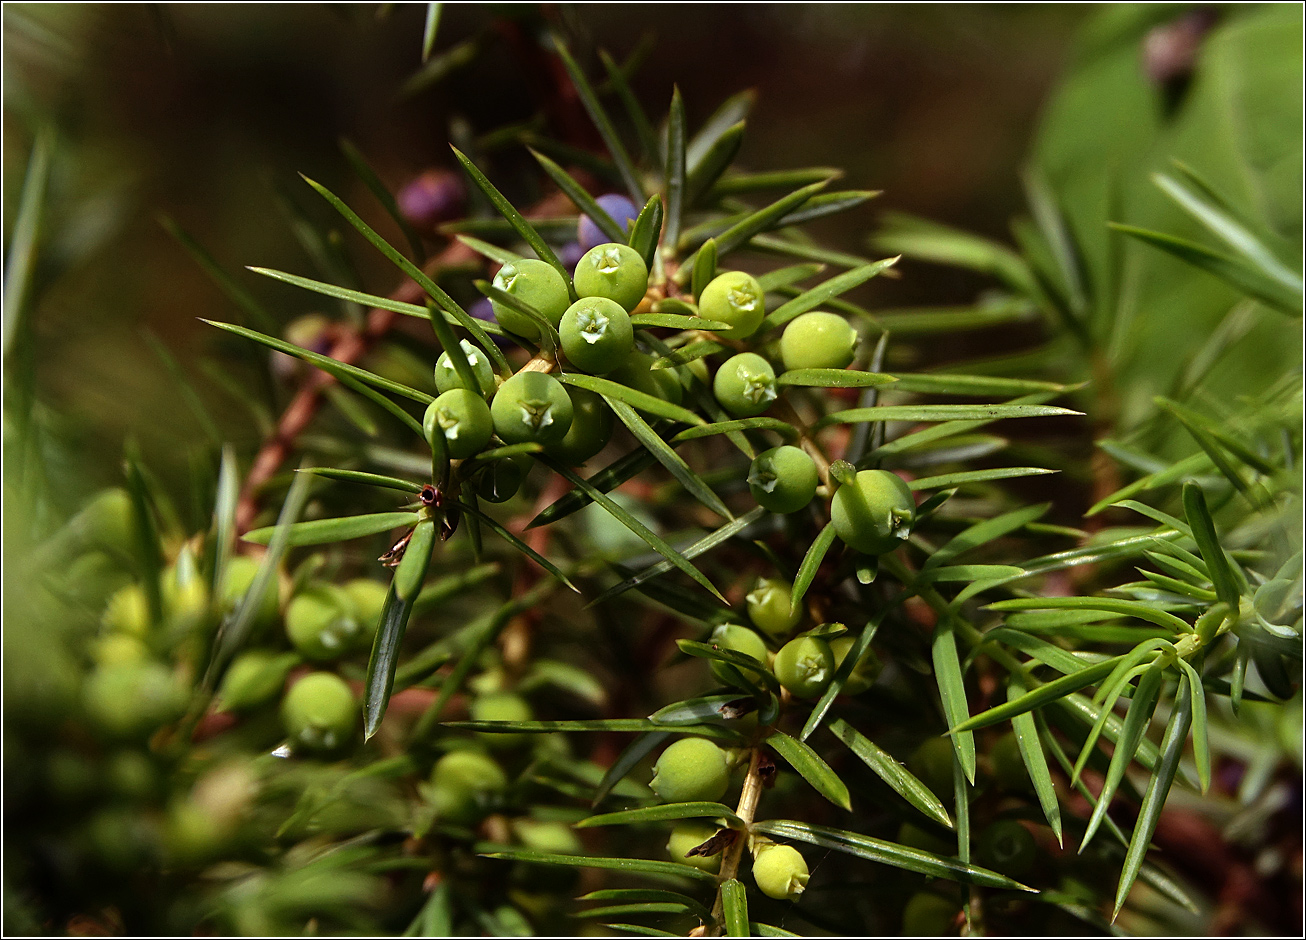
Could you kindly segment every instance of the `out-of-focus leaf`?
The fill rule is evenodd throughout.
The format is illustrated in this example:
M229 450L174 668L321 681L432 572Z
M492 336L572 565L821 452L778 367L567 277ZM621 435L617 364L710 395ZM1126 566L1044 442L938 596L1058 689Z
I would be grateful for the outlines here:
M1033 467L1010 467L971 471L962 471L914 479L907 484L914 491L960 487L968 484L986 482L997 480L1055 473L1059 471Z
M559 568L534 549L476 506L461 500L456 500L457 505L464 511L474 516L517 550L528 556L545 570L575 592L581 592Z
M1171 630L1176 634L1191 632L1189 624L1174 615L1147 604L1120 599L1093 597L1058 597L1054 598L1020 598L992 603L985 608L999 611L1050 610L1101 610L1141 619Z
M278 321L255 297L235 280L216 260L211 254L173 220L166 215L159 218L160 223L169 234L180 243L183 247L225 294L257 325L266 330L276 329ZM10 269L7 265L4 307L7 321L11 311L17 312L20 308L12 304L9 296L10 282L8 276ZM11 246L10 264L14 262ZM6 327L6 350L8 332Z
M715 882L715 875L694 867L674 862L621 857L615 858L596 857L584 855L574 856L519 850L507 850L486 853L485 857L505 860L573 867L592 868L625 872L664 875L708 882Z
M995 277L1017 293L1027 296L1035 295L1033 277L1025 261L1013 250L990 240L928 221L899 213L886 213L884 229L872 239L873 246L881 250L901 253L910 257L951 266L962 267Z
M605 50L599 49L599 57L609 77L609 83L620 99L635 129L644 158L651 165L656 165L659 161L659 149L656 136L648 117L630 86L627 77L634 74L634 69L640 59L636 57L640 50L638 46L628 59L625 67L618 66ZM642 47L651 49L651 44ZM651 38L646 34L645 39Z
M791 212L822 190L827 184L823 181L802 188L749 215L733 225L715 239L718 257L726 255L747 243L752 237L770 229ZM688 282L695 256L685 259L677 276L678 283Z
M605 494L656 463L655 457L642 447L638 447L591 476L587 482L595 489ZM554 522L590 504L592 500L586 491L577 489L565 494L538 514L528 525L527 529Z
M373 194L400 229L408 241L419 264L425 262L425 251L421 239L400 211L393 195L384 184L358 148L346 138L341 138L339 143L342 152L356 174Z

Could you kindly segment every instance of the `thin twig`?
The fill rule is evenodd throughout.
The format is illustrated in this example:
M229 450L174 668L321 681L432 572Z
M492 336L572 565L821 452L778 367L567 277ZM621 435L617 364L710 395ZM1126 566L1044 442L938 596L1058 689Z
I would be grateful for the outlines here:
M755 747L750 750L749 766L736 812L746 828L752 824L763 787L760 771L761 748ZM724 851L719 878L719 886L736 877L744 849L749 841L746 833L741 833L739 838ZM723 920L723 898L719 887L712 912L713 924L713 935L720 936Z

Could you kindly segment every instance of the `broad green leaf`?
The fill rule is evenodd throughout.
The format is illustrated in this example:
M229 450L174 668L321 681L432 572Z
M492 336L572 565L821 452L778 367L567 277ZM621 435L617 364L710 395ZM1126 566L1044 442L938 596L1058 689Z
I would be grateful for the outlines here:
M780 306L765 317L758 329L758 335L775 328L786 324L798 316L821 306L829 300L857 287L896 264L898 256L861 265L829 279L802 293Z
M733 520L733 515L712 489L676 453L635 411L630 405L613 397L603 396L604 400L621 421L687 491L706 507L727 520Z
M638 61L636 55L641 47L637 46L628 59L626 67L618 66L607 52L601 48L598 52L600 59L609 77L609 84L619 97L635 129L645 161L651 165L659 163L659 148L656 136L649 119L629 84L627 75L633 76Z
M932 553L922 566L922 572L939 566L965 553L1018 530L1027 524L1041 518L1050 507L1050 502L1013 510L975 524L962 531Z
M686 559L693 559L734 537L760 518L766 510L759 506L740 517L717 528L701 539L680 551ZM671 570L673 566L666 560L655 564L613 586L605 591L586 606L592 607Z
M744 828L744 823L732 810L722 804L714 802L684 802L658 805L588 817L574 824L574 828L583 828L640 823L659 822L692 818L724 818L734 828Z
M534 549L476 506L461 500L454 500L461 509L478 519L517 550L528 556L542 568L575 592L580 593L580 589L555 565Z
M953 739L953 750L968 780L973 784L975 779L976 761L974 738L970 732L956 730L968 721L969 711L955 635L956 623L952 617L942 617L935 627L931 650L935 676L944 712L950 727L954 728Z
M753 831L786 839L806 842L905 870L965 883L1005 890L1035 891L1008 877L974 865L856 833L792 820L766 820L754 823Z
M720 888L723 910L723 917L727 937L750 937L747 902L744 886L737 878L731 878L723 883Z
M537 257L554 267L561 275L574 300L576 296L570 273L536 230L494 186L482 172L457 148L451 146L454 155L478 188L521 238L536 253Z
M1027 712L1100 681L1108 675L1119 661L1119 656L1100 663L1088 666L1078 672L1061 677L1046 684L1040 685L1015 699L974 716L951 729L953 734L989 726Z
M826 799L845 810L852 811L847 787L823 759L809 746L777 729L767 736L766 742Z
M1142 619L1180 634L1191 632L1189 624L1174 615L1146 604L1119 599L1092 597L1057 597L1053 598L1020 598L988 604L986 609L1008 611L1068 609L1075 610L1099 610Z
M425 250L421 239L400 211L393 195L384 184L358 148L348 139L342 137L339 142L340 148L355 173L376 198L407 239L419 264L424 263L426 258Z
M423 484L391 477L359 471L320 467L300 468L297 472L307 473L339 481L356 483L417 494L423 489Z
M782 373L775 379L778 386L799 386L829 388L851 388L880 387L894 385L896 380L887 374L839 369L799 369Z
M367 514L316 520L292 524L285 528L286 545L294 547L343 541L389 531L404 526L415 526L421 518L418 512L406 511ZM280 528L280 524L249 531L243 537L244 541L265 545L269 544Z
M942 802L922 783L902 765L842 719L837 719L828 725L831 732L840 740L881 779L914 807L928 817L949 828L953 828L953 822Z
M611 242L625 242L626 234L622 228L583 187L553 160L531 148L531 154L554 182L567 196L581 213L588 217Z
M1114 903L1113 922L1123 906L1137 877L1158 822L1184 751L1185 744L1192 721L1191 698L1181 686L1161 746L1161 758L1149 781L1129 845Z
M1121 232L1173 256L1210 274L1241 292L1291 316L1302 316L1302 293L1300 287L1295 290L1284 286L1244 260L1214 251L1199 244L1171 235L1134 226L1108 222L1111 229Z
M691 425L705 425L706 421L693 412L652 395L629 388L609 379L572 372L558 374L557 378L564 383L588 390L609 399L615 399L641 411L661 417Z
M601 492L588 481L581 478L570 468L544 454L538 454L536 459L548 466L601 505L605 510L638 536L648 545L720 600L726 601L721 594L701 572L657 535L652 532L625 509Z
M592 868L625 872L665 875L711 883L715 881L715 875L694 867L674 862L621 857L613 858L596 857L584 855L574 856L519 850L506 850L486 853L485 857L505 860L573 867Z
M1184 511L1202 558L1206 565L1219 598L1233 610L1238 610L1240 591L1229 560L1221 545L1201 487L1191 482L1185 484L1182 491Z
M791 605L796 607L800 604L812 582L826 554L836 538L833 523L827 523L808 548L801 563L791 591Z
M555 36L553 40L554 49L562 60L585 109L595 125L635 204L643 203L646 196L626 150L609 117L599 101L591 85L563 42Z
M686 119L683 101L678 87L674 86L668 118L666 166L664 177L667 197L666 222L662 238L666 245L673 246L678 242L685 205L687 182L686 149Z
M338 378L348 376L360 382L409 399L425 406L435 399L428 394L382 377L362 369L235 324L200 319L202 322L303 360Z
M1064 844L1060 810L1055 788L1039 738L1036 723L1032 714L1027 712L1012 718L1012 726L1023 761L1046 819L1060 845ZM1013 675L1008 683L1008 701L1015 700L1025 693L1025 688L1019 676Z
M1066 390L1066 385L1051 382L990 376L916 372L912 373L891 373L898 380L893 390L925 394L998 396L1048 392L1060 393Z
M1096 806L1087 826L1080 847L1081 852L1092 839L1113 797L1118 786L1134 756L1151 720L1157 701L1164 672L1163 667L1155 662L1141 677L1128 709L1121 734L1112 753L1111 761Z
M1016 418L1060 416L1082 416L1082 413L1054 406L1005 404L988 405L899 405L852 409L836 412L821 419L813 426L816 431L835 424L886 421L912 421L917 422L934 421L985 422ZM955 433L974 429L974 425L966 428L958 428Z
M657 463L655 459L644 447L638 447L592 475L588 481L594 489L606 493ZM577 489L567 493L544 509L527 525L527 529L554 522L588 505L593 501L586 491Z

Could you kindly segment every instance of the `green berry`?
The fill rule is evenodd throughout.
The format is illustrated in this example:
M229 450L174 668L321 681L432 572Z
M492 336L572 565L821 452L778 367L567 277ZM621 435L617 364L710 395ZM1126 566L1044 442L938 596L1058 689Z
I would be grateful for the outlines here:
M630 354L623 365L610 374L609 378L631 388L675 404L680 404L683 398L683 387L675 369L650 369L656 359L644 353L636 351Z
M513 822L512 829L518 840L527 848L533 851L555 854L576 855L584 852L584 846L571 827L562 822L540 820L529 818L519 818Z
M836 533L850 547L867 554L878 555L894 550L906 539L915 517L916 505L910 489L900 477L893 473L881 470L867 470L857 473L853 483L839 486L832 500L831 517Z
M487 814L496 798L507 788L508 780L500 766L487 755L474 751L453 751L443 756L436 763L432 771L430 796L439 820L461 825L471 825Z
M809 880L809 871L806 861L800 852L791 846L771 843L762 845L755 850L752 872L755 883L764 894L776 900L794 900L802 894Z
M1001 789L1016 792L1031 790L1031 782L1021 754L1015 732L1007 732L996 741L987 754L993 775Z
M682 802L717 801L725 794L729 780L729 767L726 753L715 744L703 738L689 737L675 741L663 751L655 765L650 786L664 802L675 803Z
M342 586L348 596L356 616L365 634L374 635L379 624L380 618L389 589L385 583L367 578L357 578L349 581Z
M531 459L529 455L521 454L515 456L497 460L483 471L479 478L477 490L479 496L491 502L498 503L505 502L517 493L531 466Z
M558 380L547 374L530 371L516 374L502 385L494 399L491 410L495 432L506 443L538 442L547 446L558 443L564 438L573 421L573 404L565 388Z
M473 456L487 445L494 431L490 408L479 394L460 388L455 388L441 394L427 408L423 423L424 432L429 440L437 426L442 433L448 448L449 456L454 459L463 459Z
M775 640L783 639L801 622L803 613L801 608L795 609L792 603L792 585L780 579L760 579L746 597L748 614L754 625Z
M598 394L569 385L567 392L571 399L573 408L572 424L560 442L547 448L549 454L572 466L579 466L601 451L612 438L615 417L612 411Z
M710 643L720 649L734 651L750 657L764 665L767 660L767 649L764 641L757 633L747 627L731 624L723 624L716 628L710 638ZM747 681L758 682L761 676L755 670L737 669L733 665L711 660L711 669L715 677L721 682L728 685L735 685L739 682L731 673L739 671Z
M323 583L310 586L294 597L287 610L285 620L286 633L292 644L307 659L317 662L326 662L352 652L366 633L357 617L351 599L343 589L333 585Z
M222 710L239 712L255 710L271 702L278 697L284 687L286 679L297 658L293 653L278 654L265 650L251 650L240 654L234 659L224 675L218 698Z
M138 637L144 637L149 631L149 616L147 599L143 587L136 584L128 584L114 593L110 598L102 620L104 627L108 630Z
M765 315L765 296L760 284L754 277L744 272L733 271L720 274L705 287L699 299L700 314L703 318L730 324L730 328L722 331L717 335L732 339L742 339L754 334Z
M87 710L96 723L115 736L126 738L139 738L147 736L161 726L180 717L185 711L188 690L169 669L160 663L149 661L132 661L101 665L89 676L84 691L84 699Z
M794 696L800 698L815 698L822 694L833 676L835 666L833 653L827 640L815 637L800 637L786 643L776 654L774 665L775 677Z
M281 713L283 725L293 747L324 753L334 752L352 739L358 720L358 707L353 692L345 681L335 674L326 672L314 672L302 677L290 688L282 702Z
M950 739L941 737L927 739L909 756L906 763L908 770L938 796L946 801L950 799L954 791L953 774L954 748Z
M65 530L73 543L80 547L93 547L102 549L119 558L130 555L135 538L136 527L135 514L129 494L119 487L100 491L67 523Z
M733 416L739 418L758 416L767 410L778 396L774 371L767 361L755 353L742 353L734 356L721 365L716 374L713 384L714 395L723 408Z
M871 687L882 669L882 663L872 650L868 649L853 668L842 688L843 694L854 695L860 694ZM853 637L845 636L829 641L832 652L835 658L835 667L836 671L840 668L855 642Z
M959 908L956 903L929 892L921 892L912 896L904 907L902 931L904 936L940 936L956 933L956 916Z
M802 449L788 444L759 453L752 461L747 479L751 493L760 506L774 513L793 513L805 507L812 499L820 482L815 463Z
M461 340L460 345L470 366L474 372L480 394L485 398L489 398L494 392L496 387L494 371L486 354L466 340ZM443 352L438 359L434 371L434 381L439 392L444 393L456 388L465 388L464 382L451 361L448 352Z
M624 363L634 347L634 334L629 315L617 302L606 297L584 297L568 308L561 321L559 328L562 348L569 362L578 369L591 374L601 375L612 371Z
M786 371L813 368L843 369L853 361L858 338L856 330L843 318L834 314L822 312L809 312L799 316L787 325L780 342L781 355Z
M533 719L533 712L528 702L520 696L509 692L494 692L478 696L473 701L469 710L471 719L477 721L528 721ZM492 732L483 732L478 735L484 745L492 749L512 747L522 742L526 737L525 733L508 732L504 733Z
M1016 820L999 820L986 828L977 840L976 853L981 865L1009 876L1019 878L1030 871L1037 858L1037 848L1034 838L1028 829Z
M493 285L519 299L539 312L555 327L571 302L566 281L556 269L546 262L534 259L520 259L504 265L495 276ZM495 317L503 329L533 341L538 341L541 329L533 319L497 301L491 301Z
M583 298L603 297L613 300L628 312L634 309L644 298L648 285L648 270L642 258L634 248L617 243L606 243L590 249L577 264L574 275L574 283L578 295Z
M260 563L249 556L235 556L230 559L226 569L222 594L222 603L224 608L230 610L238 606L253 583L260 567ZM267 583L263 597L254 614L254 623L256 627L267 627L279 618L280 610L279 581L274 575Z
M712 856L688 856L688 852L711 839L719 830L715 825L696 821L679 823L672 830L667 845L667 850L674 861L689 865L702 870L715 873L719 870L721 859L720 853Z

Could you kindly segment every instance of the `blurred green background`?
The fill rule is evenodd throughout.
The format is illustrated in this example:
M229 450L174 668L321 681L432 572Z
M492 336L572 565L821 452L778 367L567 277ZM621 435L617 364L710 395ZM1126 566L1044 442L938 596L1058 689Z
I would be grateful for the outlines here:
M278 189L325 223L329 212L296 176L301 171L340 193L388 237L401 237L339 154L338 137L354 141L393 190L429 167L450 167L451 121L482 133L532 115L545 93L529 35L546 20L569 33L580 50L603 46L621 60L644 39L657 42L636 79L636 89L654 115L663 111L673 82L679 83L694 127L728 95L747 87L759 92L740 162L756 171L804 164L843 166L846 186L884 190L880 200L817 227L828 243L856 249L883 209L908 211L1001 238L1022 200L1017 173L1044 100L1067 64L1073 31L1088 12L1080 6L677 5L448 5L440 25L436 54L480 36L481 54L431 87L406 95L400 90L419 67L424 5L19 4L4 5L4 181L6 233L10 231L34 133L49 124L56 133L39 300L32 313L40 410L65 448L50 464L71 510L83 493L118 480L123 438L138 437L148 464L183 492L188 449L204 444L203 431L141 331L150 330L174 353L228 438L248 455L260 436L246 409L205 375L197 361L221 344L196 318L236 319L240 314L157 221L164 214L188 230L283 322L314 308L313 296L239 270L249 264L313 274L278 204ZM982 280L948 268L914 267L903 280L875 285L873 304L969 302ZM368 291L387 293L397 282L384 260L353 239L349 247ZM530 159L517 147L492 161L500 182Z

